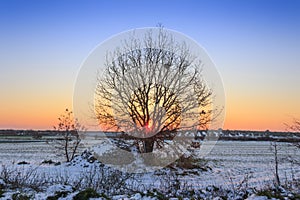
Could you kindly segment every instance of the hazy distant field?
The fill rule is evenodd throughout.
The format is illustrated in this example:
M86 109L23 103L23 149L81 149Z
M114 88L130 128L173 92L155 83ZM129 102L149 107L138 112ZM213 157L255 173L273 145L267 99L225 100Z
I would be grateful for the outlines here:
M15 162L25 161L38 164L44 160L48 160L50 159L55 160L59 159L58 158L55 153L56 149L51 145L46 143L47 142L25 142L23 143L0 143L0 163Z

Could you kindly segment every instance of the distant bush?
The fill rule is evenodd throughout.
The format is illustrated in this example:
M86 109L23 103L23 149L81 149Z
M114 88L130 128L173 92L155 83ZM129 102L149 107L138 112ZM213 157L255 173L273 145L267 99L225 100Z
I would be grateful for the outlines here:
M16 164L21 165L26 165L31 163L24 161L22 161Z
M50 159L51 160L46 160L42 161L42 164L54 164L55 162Z

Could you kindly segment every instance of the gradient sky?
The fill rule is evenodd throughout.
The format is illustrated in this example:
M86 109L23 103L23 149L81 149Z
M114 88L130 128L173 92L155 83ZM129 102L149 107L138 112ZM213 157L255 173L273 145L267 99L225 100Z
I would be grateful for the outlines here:
M229 0L185 1L167 0L159 1L125 0L100 1L90 0L45 0L27 1L1 0L0 6L0 129L10 128L27 129L49 129L57 122L57 118L67 107L72 108L73 87L81 64L91 51L100 43L111 36L120 32L135 28L156 26L160 22L167 28L179 31L191 37L204 47L214 62L223 79L226 96L226 110L225 129L282 130L286 129L283 123L291 121L293 117L300 118L300 1L294 0Z

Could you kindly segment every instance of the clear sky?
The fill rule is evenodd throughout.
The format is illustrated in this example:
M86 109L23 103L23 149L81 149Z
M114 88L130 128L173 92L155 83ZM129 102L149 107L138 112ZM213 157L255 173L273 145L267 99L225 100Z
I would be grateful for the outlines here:
M29 129L49 129L57 122L57 118L67 107L72 109L72 100L73 88L80 65L94 47L109 37L120 32L135 28L156 26L160 22L167 28L179 31L191 37L204 47L216 65L223 79L226 95L226 110L225 129L285 130L284 122L289 122L293 117L300 118L300 1L294 0L209 0L205 1L195 0L165 0L161 1L129 0L97 0L34 0L1 0L0 5L0 129L8 128Z

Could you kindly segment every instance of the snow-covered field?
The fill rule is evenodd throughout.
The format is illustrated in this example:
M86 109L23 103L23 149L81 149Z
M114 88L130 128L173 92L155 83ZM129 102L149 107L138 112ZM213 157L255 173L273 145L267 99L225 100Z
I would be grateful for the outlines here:
M243 176L246 174L251 174L251 176L255 177L254 182L268 180L273 178L273 173L270 169L274 168L274 153L269 142L243 141L218 141L209 154L204 157L208 162L212 169L212 172L208 172L208 177L205 176L205 182L210 182L216 184L223 184L224 180L229 175L234 177ZM29 143L0 143L0 165L3 164L17 163L23 161L38 165L45 160L52 160L56 162L64 162L64 157L59 155L57 151L52 145L45 142L36 142L32 143L28 142ZM278 150L279 148L278 156L280 160L279 170L280 168L280 174L284 177L287 171L291 170L291 164L288 160L292 158L296 159L300 158L300 151L296 148L288 143L278 143ZM195 156L200 155L201 150L195 149Z
M220 185L229 184L230 178L232 178L237 181L241 181L247 174L250 177L249 182L252 186L258 186L265 181L269 181L274 179L274 151L269 142L243 141L245 142L233 141L219 141L210 153L205 158L209 161L209 163L212 168L212 172L208 172L203 181L200 176L201 182L205 184L210 183L214 185ZM278 157L280 161L279 168L279 172L282 179L284 179L292 174L290 172L293 167L299 174L300 168L295 169L288 160L300 158L300 150L287 143L278 143Z
M211 170L205 171L201 171L197 174L180 175L179 179L182 185L186 188L202 189L212 185L219 187L231 189L247 184L248 188L262 188L266 185L271 185L274 181L274 151L269 142L241 141L218 141L210 153L205 156L206 164ZM35 169L35 174L42 179L65 179L65 182L71 181L75 181L85 173L90 174L93 170L95 172L100 169L95 169L92 164L79 158L70 164L64 163L64 156L58 156L57 151L52 145L44 142L26 143L0 143L0 171L5 167L18 171L25 174L27 169ZM300 177L300 166L291 164L290 160L298 160L300 157L300 150L287 143L278 143L279 173L281 181L288 181L296 177ZM166 176L162 176L161 174L153 173L148 173L134 178L130 183L135 190L144 190L140 188L160 187L168 181L172 181L170 177ZM55 162L62 162L63 164L55 166L54 164L40 164L46 160L51 160ZM202 153L196 148L193 152L196 158ZM18 165L18 163L24 161L31 164L23 165ZM51 188L47 188L47 195L51 195ZM45 194L40 194L39 199L45 198ZM89 179L86 175L85 179ZM160 180L160 176L164 181ZM56 187L61 187L61 183L60 185Z

